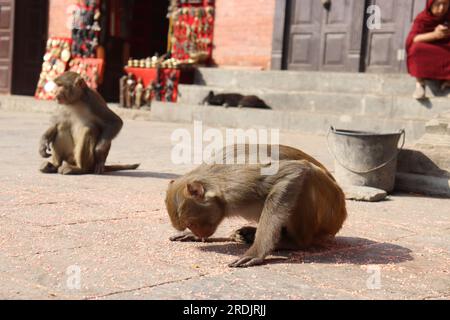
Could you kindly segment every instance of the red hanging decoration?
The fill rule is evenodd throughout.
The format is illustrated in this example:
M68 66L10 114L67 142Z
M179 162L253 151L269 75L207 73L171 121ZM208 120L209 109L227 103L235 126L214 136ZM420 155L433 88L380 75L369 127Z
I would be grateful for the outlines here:
M173 58L183 61L202 62L208 62L212 56L215 13L214 0L179 0L177 7L172 13L172 37L171 42L172 46L171 51Z

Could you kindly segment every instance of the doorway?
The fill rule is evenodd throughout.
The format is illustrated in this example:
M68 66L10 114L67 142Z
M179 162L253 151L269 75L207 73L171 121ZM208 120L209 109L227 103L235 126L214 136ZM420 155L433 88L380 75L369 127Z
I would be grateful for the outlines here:
M103 1L102 14L104 18L103 28L104 32L100 41L105 50L105 61L106 65L104 79L102 84L99 89L101 93L108 102L118 102L119 98L119 80L124 74L124 68L129 58L142 59L153 56L157 53L162 54L166 54L169 28L169 21L167 17L168 8L170 4L170 0L135 0L129 1L110 0Z
M11 94L34 96L41 70L42 58L45 53L48 34L48 26L49 4L49 0L36 0L32 1L24 0L15 0L14 46L13 53L13 65Z
M330 5L323 5L321 1L313 0L288 0L286 8L286 21L284 61L283 65L285 69L314 71L318 70L329 71L349 71L358 72L360 65L359 57L361 53L362 29L364 10L364 1L358 0L333 0Z
M11 86L12 62L13 37L14 27L14 1L10 0L0 0L0 93L10 93Z

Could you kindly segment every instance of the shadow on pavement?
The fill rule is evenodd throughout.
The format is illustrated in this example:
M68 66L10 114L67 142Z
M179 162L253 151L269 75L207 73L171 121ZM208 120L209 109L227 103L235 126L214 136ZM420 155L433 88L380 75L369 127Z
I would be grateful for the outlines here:
M366 239L353 237L337 237L335 240L320 247L313 247L305 251L278 251L273 254L274 258L267 259L267 264L286 263L312 263L335 264L352 264L356 265L379 264L395 264L413 260L410 249L401 246L388 243L381 243ZM206 252L213 252L223 254L240 256L249 248L246 245L234 243L225 243L220 245L215 244L202 246L199 249Z
M143 171L125 171L121 172L117 172L105 174L105 176L118 177L142 178L151 178L167 180L176 179L180 177L180 175L168 173L149 172Z

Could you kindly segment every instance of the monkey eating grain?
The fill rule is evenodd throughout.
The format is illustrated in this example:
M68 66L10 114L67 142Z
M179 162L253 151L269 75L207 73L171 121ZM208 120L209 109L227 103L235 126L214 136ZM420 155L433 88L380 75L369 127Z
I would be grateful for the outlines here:
M347 216L344 193L331 175L318 161L298 150L280 145L279 154L279 169L276 174L267 176L260 175L264 164L238 164L230 165L214 164L210 165L204 164L186 175L170 183L166 198L166 206L173 226L180 231L191 230L171 238L172 241L199 241L211 237L225 218L237 216L259 223L257 228L245 227L235 232L230 240L249 243L251 247L241 258L230 264L230 267L248 267L263 264L266 256L276 249L298 250L312 245L330 237L334 237L340 230Z
M81 76L73 72L66 72L55 80L57 87L56 98L59 104L64 105L64 109L54 117L51 125L40 139L39 153L44 158L52 158L51 162L45 162L39 170L43 173L60 173L65 175L74 174L99 174L116 171L137 169L140 165L124 165L104 166L111 147L111 142L121 131L123 124L122 119L109 109L104 99L96 92L89 88ZM51 147L51 155L49 152Z

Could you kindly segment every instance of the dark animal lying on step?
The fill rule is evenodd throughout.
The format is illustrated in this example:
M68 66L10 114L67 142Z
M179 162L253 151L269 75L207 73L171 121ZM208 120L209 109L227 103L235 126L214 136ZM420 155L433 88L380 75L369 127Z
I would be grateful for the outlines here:
M219 106L230 107L249 108L272 109L264 101L256 96L252 95L246 96L240 94L234 93L230 93L216 94L212 91L210 91L207 97L203 101L203 105Z

